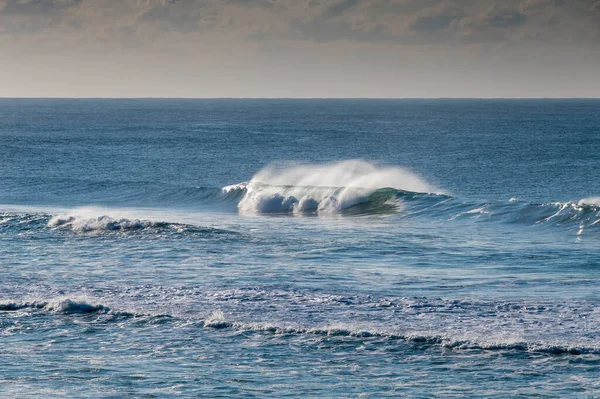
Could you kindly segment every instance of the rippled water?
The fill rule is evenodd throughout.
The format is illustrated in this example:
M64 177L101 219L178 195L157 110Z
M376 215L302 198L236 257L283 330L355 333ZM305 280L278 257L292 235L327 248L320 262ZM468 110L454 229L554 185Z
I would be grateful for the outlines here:
M600 100L406 100L0 100L0 359L0 397L80 397L167 396L218 397L597 397L600 393L600 178Z

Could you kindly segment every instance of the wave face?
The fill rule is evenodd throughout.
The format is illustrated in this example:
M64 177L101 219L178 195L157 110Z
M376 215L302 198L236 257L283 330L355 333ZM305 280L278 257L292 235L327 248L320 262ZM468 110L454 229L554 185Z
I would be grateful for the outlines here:
M289 186L282 186L270 185L257 182L250 182L224 187L222 192L227 196L239 196L238 208L239 214L274 214L317 215L323 216L332 215L374 215L384 213L392 213L400 211L402 206L400 199L405 196L417 194L389 188L373 189L354 187Z

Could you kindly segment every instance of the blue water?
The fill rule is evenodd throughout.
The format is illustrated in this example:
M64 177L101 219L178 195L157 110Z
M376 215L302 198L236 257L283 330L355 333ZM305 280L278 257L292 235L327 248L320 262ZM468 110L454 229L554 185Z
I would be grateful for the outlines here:
M116 100L0 99L0 397L394 397L519 397L600 397L600 100Z

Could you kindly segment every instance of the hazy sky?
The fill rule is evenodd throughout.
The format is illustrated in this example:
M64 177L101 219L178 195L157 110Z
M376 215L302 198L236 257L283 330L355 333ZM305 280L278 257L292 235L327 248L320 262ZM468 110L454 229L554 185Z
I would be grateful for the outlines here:
M600 97L600 0L217 0L0 0L0 96L9 97L419 97Z

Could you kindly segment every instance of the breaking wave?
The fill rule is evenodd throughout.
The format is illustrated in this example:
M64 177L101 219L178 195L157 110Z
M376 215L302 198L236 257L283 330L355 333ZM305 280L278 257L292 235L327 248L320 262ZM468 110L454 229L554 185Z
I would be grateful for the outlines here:
M471 201L443 194L413 192L389 188L372 189L329 187L275 186L254 182L249 182L223 187L223 196L240 197L238 206L240 214L277 214L326 216L331 215L356 216L381 215L394 215L399 218L427 218L437 221L457 221L491 222L529 226L575 228L580 232L589 229L600 229L600 206L597 199L585 199L578 201L538 203L524 202L514 198L503 200L481 201Z
M250 182L224 187L222 192L226 196L239 196L238 210L242 214L283 214L287 213L298 215L331 215L335 214L348 215L370 215L401 212L402 208L401 198L419 197L423 199L428 198L445 197L434 194L426 194L410 192L391 188L371 189L352 187L289 186L276 186L255 182Z
M474 201L448 195L430 185L414 174L401 168L389 167L380 167L364 161L353 160L321 165L271 165L259 172L249 181L222 187L221 198L237 203L238 212L242 214L277 214L326 216L331 215L369 215L392 214L402 218L411 217L426 217L438 220L458 221L462 220L487 221L514 224L550 226L576 227L581 233L586 228L600 228L600 197L592 197L569 202L530 203L512 197L505 200Z
M273 164L255 174L251 181L222 188L224 196L230 197L242 194L237 206L241 213L308 213L325 214L342 213L349 209L362 206L358 213L376 213L398 209L401 205L395 199L405 193L432 192L433 188L413 173L397 167L382 167L360 160L349 160L336 163L316 165Z

